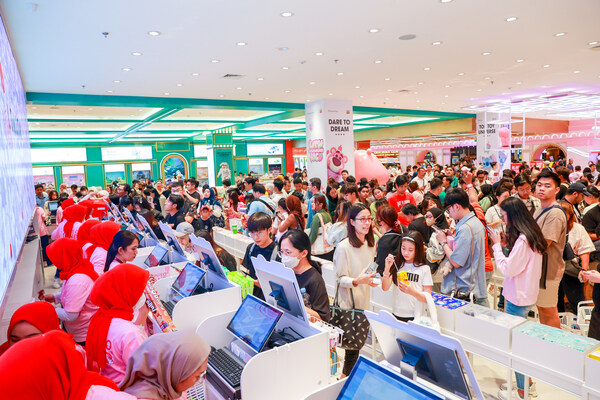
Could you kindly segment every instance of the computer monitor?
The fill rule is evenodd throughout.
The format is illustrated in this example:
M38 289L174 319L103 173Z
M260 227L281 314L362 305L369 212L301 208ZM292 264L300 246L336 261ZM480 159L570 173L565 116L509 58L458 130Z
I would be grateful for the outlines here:
M192 263L187 263L171 287L171 301L177 302L184 298L188 297L194 294L201 285L201 281L206 272L204 270Z
M418 336L413 335L407 332L398 332L398 336L396 340L401 352L402 358L399 366L401 369L408 367L414 370L418 377L439 387L463 399L469 399L474 398L465 378L465 374L462 364L456 351L455 350ZM431 362L435 359L435 365Z
M145 218L138 213L137 212L136 217L138 221L142 226L144 232L157 242L159 242L158 238Z
M164 246L156 245L144 263L147 267L154 267L158 266L164 257L168 252L168 248L167 250Z
M208 269L212 270L218 276L227 281L227 276L224 271L219 260L210 243L203 238L190 234L190 240L193 246L194 250L202 264Z
M179 243L175 234L174 233L173 229L169 226L159 221L159 226L162 231L164 235L168 245L170 246L181 255L185 257L184 251Z
M257 352L261 351L265 345L283 314L282 312L255 297L251 295L247 295L239 308L227 327L227 329Z
M57 211L58 207L58 202L56 201L49 201L47 202L49 211L53 212Z
M415 382L410 380L399 373L383 366L361 355L351 372L337 398L339 400L399 399L406 400L443 400L446 398L438 393Z

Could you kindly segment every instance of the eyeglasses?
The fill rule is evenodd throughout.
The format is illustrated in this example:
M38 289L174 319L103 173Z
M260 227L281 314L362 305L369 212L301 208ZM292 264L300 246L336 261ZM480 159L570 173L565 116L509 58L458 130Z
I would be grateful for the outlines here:
M292 252L288 251L278 251L277 254L280 258L284 256L288 256L294 257L294 253L293 255Z
M261 231L257 231L249 232L249 236L253 238L256 237L258 237L267 232L267 230L259 230Z
M362 223L369 223L373 222L373 218L371 217L365 217L363 218L355 218L356 221L360 221Z

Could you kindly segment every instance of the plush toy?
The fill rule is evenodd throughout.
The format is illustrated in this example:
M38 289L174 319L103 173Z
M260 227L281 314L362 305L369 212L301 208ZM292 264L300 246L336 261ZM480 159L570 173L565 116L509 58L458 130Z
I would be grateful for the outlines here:
M338 148L334 147L327 151L327 168L328 178L333 178L337 181L339 181L341 177L341 173L344 169L348 161L348 157L342 153L342 148L341 144Z
M228 165L226 162L222 162L220 165L221 168L220 169L217 175L218 178L220 176L222 180L226 180L227 179L231 180L231 170L230 170Z

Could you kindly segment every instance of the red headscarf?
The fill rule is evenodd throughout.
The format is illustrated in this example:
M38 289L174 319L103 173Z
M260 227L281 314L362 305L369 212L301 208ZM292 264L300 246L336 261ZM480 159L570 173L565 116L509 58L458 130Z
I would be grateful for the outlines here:
M90 219L86 221L80 226L80 227L77 234L77 240L80 244L82 246L87 243L91 241L90 234L91 229L96 225L101 223L97 220L95 219Z
M92 385L102 385L118 391L118 387L111 380L96 373L87 371L83 357L69 334L59 330L54 330L42 335L18 342L0 357L0 393L6 398L25 400L84 400L89 390Z
M47 248L47 257L61 270L60 275L60 279L67 281L73 274L85 274L95 281L99 275L95 272L93 264L91 264L89 260L83 258L83 253L82 248L77 240L65 238L61 238L50 244Z
M15 325L21 322L27 322L34 326L43 333L45 333L51 330L60 329L59 320L54 307L49 303L41 301L29 303L18 308L13 314L8 327L7 334L7 338L10 338L13 329ZM0 346L0 356L10 347L8 341Z
M119 318L130 321L133 317L133 307L141 297L148 281L149 275L148 271L132 264L119 264L102 275L95 283L90 296L91 301L99 307L90 322L86 340L86 349L89 367L98 366L101 370L106 364L106 343L108 331L113 318Z
M79 205L85 207L87 211L86 216L86 218L89 218L93 210L93 200L89 199L78 202L77 205Z
M86 251L88 258L89 259L96 248L100 247L107 251L112 243L114 237L121 229L121 225L117 223L110 221L106 221L93 227L90 231L90 237L92 245Z
M61 207L64 211L67 207L74 205L75 203L73 199L71 198L69 198L65 200L61 203Z
M65 237L70 238L72 233L73 227L75 222L83 222L88 212L86 207L78 205L73 205L66 208L63 213L63 219L67 221L63 228L64 230Z

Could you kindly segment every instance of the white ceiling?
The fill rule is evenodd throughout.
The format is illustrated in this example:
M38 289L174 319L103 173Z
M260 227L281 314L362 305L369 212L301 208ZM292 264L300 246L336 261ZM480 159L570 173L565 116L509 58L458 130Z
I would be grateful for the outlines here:
M457 0L442 4L440 0L322 1L293 1L271 0L255 1L133 0L47 0L27 1L1 0L0 5L27 91L38 92L120 95L177 97L296 102L329 97L352 99L355 105L462 112L462 107L505 93L518 94L529 90L568 84L590 86L600 84L600 51L591 51L589 42L600 41L600 0ZM227 73L244 75L241 79L227 80L220 77ZM415 40L403 41L397 38L405 34L416 34ZM285 18L279 14L290 10L295 15ZM161 31L159 36L149 36L148 31ZM512 15L518 18L515 22L505 22ZM379 33L368 33L371 28L379 29Z

